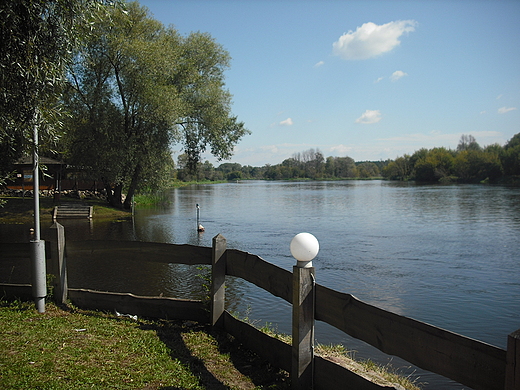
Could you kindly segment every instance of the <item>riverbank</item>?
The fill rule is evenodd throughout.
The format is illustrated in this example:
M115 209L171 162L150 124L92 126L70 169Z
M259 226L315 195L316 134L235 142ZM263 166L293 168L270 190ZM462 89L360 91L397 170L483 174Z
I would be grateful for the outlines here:
M47 303L46 313L38 314L31 303L0 301L0 321L3 325L0 330L0 389L37 388L63 390L68 389L97 388L141 389L151 390L169 388L196 389L289 389L290 385L287 373L274 368L254 354L246 350L233 338L204 325L189 321L171 321L149 320L91 311L80 310L72 306L61 308Z
M132 215L129 211L117 209L110 207L105 200L99 199L84 199L82 200L70 197L62 197L59 203L55 202L53 198L49 197L40 197L40 218L42 223L52 222L52 213L54 206L59 204L74 203L80 202L94 207L94 215L96 219L118 219L127 218ZM34 199L26 197L25 198L17 197L0 197L0 200L6 201L3 207L0 207L0 223L5 224L22 224L32 222L34 217Z

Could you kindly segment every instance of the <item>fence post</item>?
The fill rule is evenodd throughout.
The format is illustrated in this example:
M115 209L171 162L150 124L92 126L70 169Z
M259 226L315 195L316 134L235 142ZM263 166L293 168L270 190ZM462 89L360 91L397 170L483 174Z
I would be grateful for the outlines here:
M214 326L221 327L222 325L223 314L225 307L225 285L226 263L225 250L226 252L226 239L220 233L212 239L212 279L210 295L211 303L211 325Z
M50 227L51 256L51 265L50 269L51 273L54 277L53 283L54 289L54 299L57 304L65 304L68 296L68 287L65 251L65 234L63 225L56 222Z
M292 387L299 390L308 389L312 389L313 385L314 331L314 309L315 303L314 284L314 267L304 267L293 266L293 299L292 303L293 307L292 332Z
M509 335L508 336L507 346L506 363L506 369L505 390L515 390L520 389L520 328Z

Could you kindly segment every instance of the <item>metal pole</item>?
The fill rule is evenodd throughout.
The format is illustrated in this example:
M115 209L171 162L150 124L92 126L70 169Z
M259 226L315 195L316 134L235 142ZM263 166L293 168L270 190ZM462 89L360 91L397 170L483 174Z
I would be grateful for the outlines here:
M200 208L199 204L196 204L197 216L197 231L200 233L205 231L205 229L200 223Z
M33 161L33 184L34 206L34 239L30 241L32 280L32 291L36 309L41 313L45 312L45 296L47 295L46 276L45 251L45 242L40 239L40 215L39 192L39 167L38 144L38 124L39 120L37 112L35 115L34 132Z

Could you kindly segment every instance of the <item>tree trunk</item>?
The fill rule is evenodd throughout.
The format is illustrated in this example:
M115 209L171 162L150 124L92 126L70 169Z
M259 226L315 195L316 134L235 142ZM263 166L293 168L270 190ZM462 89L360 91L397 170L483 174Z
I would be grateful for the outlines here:
M137 166L135 167L131 182L129 187L128 192L123 205L125 209L131 209L131 206L132 198L138 185L140 177L142 171L142 167L141 164L137 164Z
M118 184L114 186L113 190L112 187L110 183L104 178L102 178L103 183L107 194L107 200L108 202L112 207L121 208L123 207L121 198L122 184Z
M114 186L113 195L113 199L112 206L115 207L122 209L123 208L122 197L122 183L119 183Z

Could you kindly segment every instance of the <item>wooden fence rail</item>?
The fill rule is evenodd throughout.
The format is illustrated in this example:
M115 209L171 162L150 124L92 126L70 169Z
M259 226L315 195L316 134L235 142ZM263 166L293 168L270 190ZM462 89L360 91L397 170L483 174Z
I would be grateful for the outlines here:
M147 262L213 265L210 310L200 301L158 297L144 297L126 293L112 293L68 288L68 297L77 307L124 312L146 317L185 319L210 323L221 327L249 348L270 361L274 365L290 372L294 353L292 347L231 316L224 308L224 275L239 277L292 304L293 298L293 273L269 263L255 255L234 249L225 249L225 239L219 235L213 239L213 248L184 245L143 242L99 241L66 242L67 261L71 264L80 259L86 260L98 257L109 259L113 256ZM509 335L507 351L503 349L412 319L389 312L365 303L350 295L315 284L315 319L325 322L354 337L369 343L383 352L400 357L417 366L449 378L477 390L516 390L520 388L520 330ZM328 360L315 356L313 360L314 370L314 389L330 389L351 387L362 390L383 389L387 387L374 384L354 373ZM2 264L26 264L29 253L28 244L0 244L0 270L8 269ZM5 296L30 296L30 285L2 283L0 291ZM58 244L47 245L48 260L52 263L56 261L56 251L50 249ZM48 269L57 269L51 265Z

